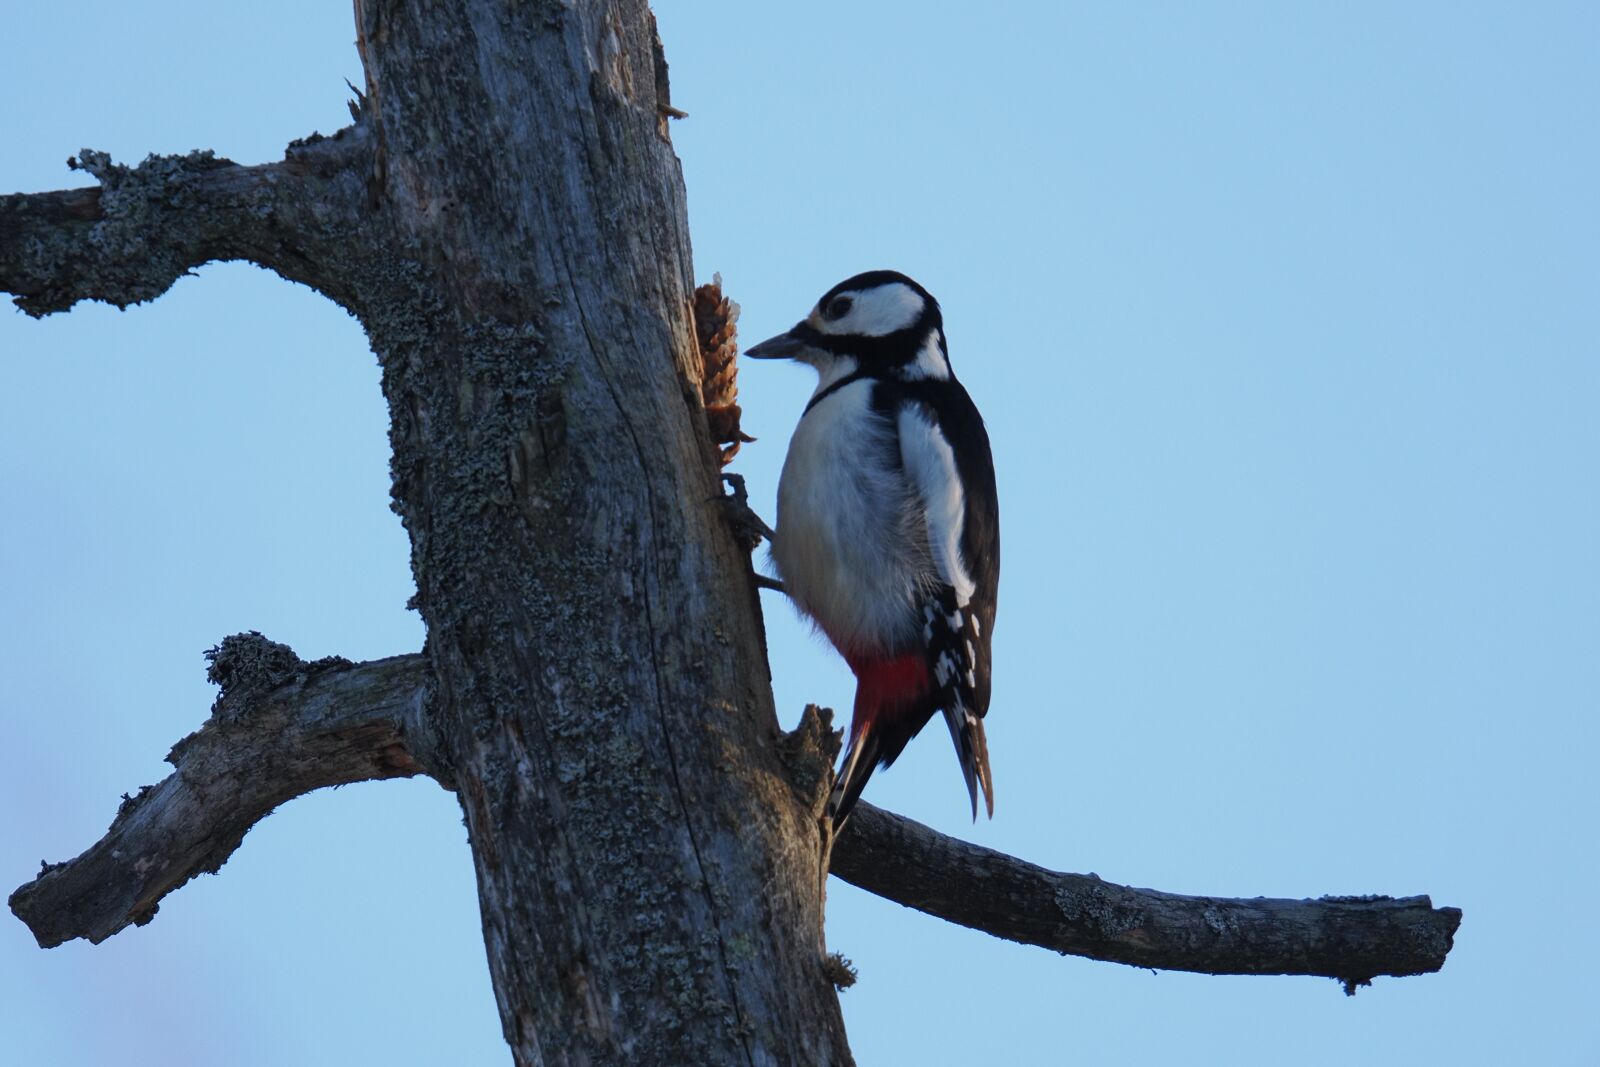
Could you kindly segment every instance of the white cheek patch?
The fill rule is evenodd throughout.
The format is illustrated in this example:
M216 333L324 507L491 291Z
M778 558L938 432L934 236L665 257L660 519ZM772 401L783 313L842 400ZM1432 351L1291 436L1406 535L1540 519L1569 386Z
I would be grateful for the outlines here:
M952 449L939 428L918 404L906 404L898 415L898 428L903 466L921 500L925 511L930 551L941 577L955 590L957 606L966 607L975 591L975 586L961 558L960 541L965 521L965 500Z
M896 282L847 295L853 298L852 310L836 322L826 323L824 327L829 333L875 337L891 334L914 325L922 314L925 305L922 296L904 283Z

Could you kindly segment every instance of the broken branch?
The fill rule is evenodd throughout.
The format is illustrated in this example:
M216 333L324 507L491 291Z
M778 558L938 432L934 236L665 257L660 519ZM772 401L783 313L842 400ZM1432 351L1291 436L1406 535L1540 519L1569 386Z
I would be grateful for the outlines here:
M334 659L305 664L286 647L252 634L227 638L212 655L211 678L223 686L210 720L169 754L176 773L124 802L107 835L79 858L45 868L37 879L13 893L10 904L46 948L80 936L98 943L128 925L148 923L162 897L200 872L216 872L253 825L280 803L323 786L428 772L449 787L424 711L429 676L425 658L413 654L360 664ZM1209 898L1126 887L1089 875L1058 873L952 837L862 802L833 844L831 873L869 892L960 925L1067 954L1150 968L1217 974L1304 974L1338 978L1349 992L1380 975L1404 976L1438 971L1450 950L1462 913L1456 908L1434 908L1427 897L1327 897L1311 900ZM795 744L821 749L820 734L795 732Z
M832 873L861 888L923 912L1004 938L1069 954L1142 967L1216 974L1304 974L1338 978L1348 993L1379 975L1403 976L1434 972L1441 968L1463 915L1458 908L1434 908L1428 897L1326 897L1311 900L1210 898L1131 888L1088 875L1056 873L1001 853L952 838L863 802L833 844Z
M426 674L421 655L410 655L358 664L343 660L302 661L287 647L251 633L227 638L211 654L211 678L223 687L209 719L198 731L177 743L167 758L176 770L163 781L124 798L107 835L77 858L61 864L45 864L38 878L11 894L11 910L29 926L41 947L53 947L78 936L99 943L127 926L148 924L164 896L200 873L216 873L254 824L283 802L322 787L362 781L437 772L424 717Z
M368 152L366 129L358 123L329 138L317 136L290 145L282 162L245 167L202 150L182 156L149 156L135 168L113 163L106 153L85 149L67 164L98 179L96 188L0 196L0 290L12 293L18 307L35 317L66 310L83 299L97 299L122 307L156 298L183 275L211 261L245 259L312 286L349 307L353 296L338 264L349 265L354 236L364 216Z

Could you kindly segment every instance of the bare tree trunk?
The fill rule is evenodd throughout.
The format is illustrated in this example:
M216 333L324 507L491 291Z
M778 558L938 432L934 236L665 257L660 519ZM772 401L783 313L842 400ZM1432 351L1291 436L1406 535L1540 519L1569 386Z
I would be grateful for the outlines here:
M713 502L722 490L702 405L683 182L667 133L667 78L653 19L644 0L518 3L357 0L355 11L367 89L354 128L292 147L283 164L243 169L201 153L130 170L85 152L102 189L9 201L0 232L9 259L2 282L35 314L90 295L122 304L155 297L184 269L213 258L248 258L322 290L358 315L380 360L392 419L394 502L411 537L418 606L428 626L430 770L459 790L477 871L489 960L506 1036L519 1063L849 1063L849 1052L820 942L823 849L812 805L826 767L797 791L782 763L751 570ZM37 243L30 226L64 239Z
M392 421L396 505L409 531L434 683L433 712L470 830L491 967L506 1035L521 1063L656 1062L846 1063L849 1059L836 997L822 968L820 899L822 848L814 818L795 800L775 745L778 735L750 572L713 506L721 487L695 384L702 377L691 320L692 278L681 170L665 133L666 79L652 18L643 0L563 6L359 2L356 7L374 152L368 240L381 231L380 258L357 307L382 362Z
M245 258L321 290L359 316L380 359L390 412L395 506L405 522L428 640L423 654L366 664L306 663L256 634L222 642L212 668L224 690L207 724L172 752L173 776L124 803L104 840L13 893L10 904L46 946L150 921L163 894L224 861L252 824L285 798L335 782L427 773L458 792L470 833L491 970L506 1037L519 1065L615 1063L849 1064L850 1056L820 932L828 845L818 825L834 740L815 713L791 736L777 729L750 564L716 509L720 470L700 384L732 375L721 354L709 375L696 341L682 178L669 141L666 67L645 0L488 1L356 0L366 91L351 128L290 146L284 162L244 168L202 152L120 167L98 152L79 157L100 188L0 198L0 285L36 316L94 297L122 305L159 296L184 270L215 259ZM925 911L1033 944L1129 963L1229 973L1319 973L1347 980L1438 969L1461 915L1419 899L1242 902L1178 897L1040 870L863 806L839 847L841 876Z

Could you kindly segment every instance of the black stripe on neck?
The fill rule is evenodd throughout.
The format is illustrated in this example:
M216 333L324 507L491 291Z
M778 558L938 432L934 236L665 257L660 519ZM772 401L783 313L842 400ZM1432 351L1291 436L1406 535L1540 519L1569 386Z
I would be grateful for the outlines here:
M870 376L866 368L859 368L832 383L813 396L802 413L802 418L807 414L823 400L848 385Z

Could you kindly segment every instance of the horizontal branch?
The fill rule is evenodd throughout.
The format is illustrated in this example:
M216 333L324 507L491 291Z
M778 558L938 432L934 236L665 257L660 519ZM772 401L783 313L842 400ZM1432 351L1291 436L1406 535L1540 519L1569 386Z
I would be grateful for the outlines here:
M79 937L99 943L129 925L149 923L163 897L200 873L215 873L238 846L248 830L280 804L321 787L424 773L424 762L436 772L423 711L427 676L422 656L410 655L358 664L336 659L305 663L285 646L253 634L227 638L211 654L210 677L223 688L205 725L173 747L167 758L176 770L163 781L125 798L106 836L77 858L61 864L44 864L40 876L11 895L9 904L45 948Z
M1313 900L1210 898L1131 888L1086 875L1053 872L1001 853L952 838L863 802L833 845L831 872L854 885L917 910L1003 938L1068 954L1142 967L1216 974L1299 974L1332 977L1344 983L1347 994L1379 975L1403 976L1435 972L1442 966L1463 913L1455 908L1433 908L1428 897L1325 897Z
M162 897L199 873L217 871L253 824L282 802L323 786L427 772L449 784L423 710L429 681L427 662L418 654L360 664L337 660L303 663L287 648L253 634L227 638L213 654L211 677L223 687L210 720L169 754L176 773L125 801L107 835L78 858L46 869L11 897L12 908L46 948L80 936L99 943L127 925L148 923ZM1068 954L1150 968L1221 974L1305 974L1339 978L1349 991L1379 975L1403 976L1438 971L1450 949L1462 912L1432 906L1427 897L1326 897L1318 900L1234 899L1187 896L1122 886L1095 877L1055 872L948 836L862 802L833 845L831 873L874 894L961 925ZM787 745L818 759L794 764L803 778L827 773L827 728L812 708Z
M113 163L105 153L85 149L67 164L95 176L99 186L62 191L0 196L0 291L11 292L18 307L35 317L66 310L82 299L97 299L122 307L156 298L183 275L210 261L244 259L319 289L349 307L347 268L367 208L368 136L359 123L328 139L318 136L290 145L282 162L245 167L202 150L182 156L151 156L134 168Z

